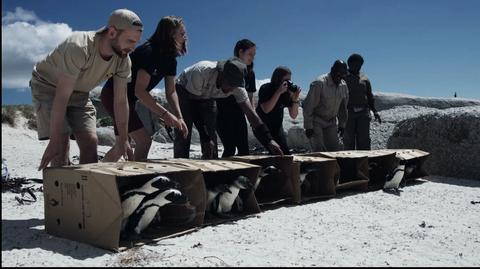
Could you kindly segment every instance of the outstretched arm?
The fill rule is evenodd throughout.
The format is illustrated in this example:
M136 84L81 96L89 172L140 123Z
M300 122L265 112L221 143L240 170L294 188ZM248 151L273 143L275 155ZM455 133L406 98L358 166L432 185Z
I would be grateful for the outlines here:
M252 107L249 101L245 99L245 101L238 104L246 116L249 121L252 128L254 134L259 141L264 147L268 149L273 153L277 155L284 155L280 147L273 139L267 127L261 120Z
M50 162L57 156L61 154L62 148L62 136L63 124L65 117L67 104L72 93L76 80L76 79L69 76L63 74L59 74L58 79L57 86L51 112L50 133L50 140L48 145L44 152L40 165L38 169L39 171L47 167Z

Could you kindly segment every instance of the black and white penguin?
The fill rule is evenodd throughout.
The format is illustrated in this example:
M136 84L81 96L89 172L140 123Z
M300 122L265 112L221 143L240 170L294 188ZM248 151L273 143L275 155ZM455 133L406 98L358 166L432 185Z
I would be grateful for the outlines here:
M400 163L391 173L387 174L386 179L386 181L384 185L384 190L393 190L398 193L398 189L403 178L405 173L405 164L404 162L400 162Z
M219 195L225 192L230 192L229 186L226 184L218 184L211 189L207 189L207 198L206 209L212 211L212 212L216 211L212 209L212 205L212 204L217 203L218 203L218 199L216 199ZM217 207L215 204L213 207L216 209Z
M127 218L135 211L145 197L150 194L156 191L161 191L173 188L178 189L179 185L178 182L172 180L165 176L160 175L153 178L148 181L139 188L129 190L123 193L121 197L122 208L123 212L122 225L122 230L124 229L126 222Z
M303 193L309 193L311 190L311 185L309 180L306 180L308 174L316 170L312 168L307 168L302 171L299 176L300 180L300 186Z
M170 203L184 203L188 201L185 195L182 194L179 190L175 189L169 189L163 190L156 191L146 196L135 211L128 219L127 223L125 227L125 231L128 235L134 232L139 235L152 221L156 215L158 210L163 206Z
M253 188L255 190L257 190L258 187L263 178L281 173L281 170L276 167L272 165L266 167L261 170L257 180Z
M213 209L217 215L225 215L225 213L229 213L231 210L233 205L237 199L238 196L241 189L249 190L253 188L252 184L248 178L244 176L239 176L231 183L233 184L228 185L229 192L224 192L217 196L217 201L212 204Z

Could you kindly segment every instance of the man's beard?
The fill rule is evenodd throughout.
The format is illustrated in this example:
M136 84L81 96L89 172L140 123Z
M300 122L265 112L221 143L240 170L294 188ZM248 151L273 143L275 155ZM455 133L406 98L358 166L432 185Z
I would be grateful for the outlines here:
M112 50L119 56L119 57L124 58L128 56L128 52L126 52L120 49L120 48L116 42L113 42L111 45Z

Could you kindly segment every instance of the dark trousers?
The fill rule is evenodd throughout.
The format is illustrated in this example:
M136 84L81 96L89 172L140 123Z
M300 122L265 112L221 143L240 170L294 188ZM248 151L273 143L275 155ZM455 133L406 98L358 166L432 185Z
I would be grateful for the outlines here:
M367 109L359 112L355 112L351 109L349 109L348 114L348 118L345 130L344 131L344 144L345 150L371 150L370 127L370 123L371 119L369 110Z
M214 158L218 158L217 138L215 129L216 123L216 117L217 111L215 101L214 99L194 99L181 85L177 84L176 89L179 100L179 103L181 111L189 132L187 137L185 140L177 128L175 129L174 150L174 158L189 158L191 139L192 123L199 131L199 133L204 132L212 139L215 145L214 150ZM201 140L206 138L201 136Z
M227 157L234 156L237 150L237 155L249 155L248 134L247 123L243 112L240 107L236 102L234 96L229 96L231 97L216 99L218 113L217 114L217 132L222 142L224 149L222 157Z

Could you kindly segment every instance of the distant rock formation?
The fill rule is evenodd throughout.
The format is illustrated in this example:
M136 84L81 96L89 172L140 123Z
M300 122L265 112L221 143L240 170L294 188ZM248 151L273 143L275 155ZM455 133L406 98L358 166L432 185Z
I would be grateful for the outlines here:
M388 141L387 148L415 148L426 151L431 153L424 166L430 174L463 178L480 179L480 106L469 106L471 107L453 108L442 110L438 110L431 113L424 114L417 117L404 120L398 123Z
M476 106L480 105L480 100L457 98L444 98L422 97L415 96L402 94L386 93L374 93L375 105L376 109L380 111L390 109L397 106L407 105L414 106L418 106L441 109L446 109L455 107Z

